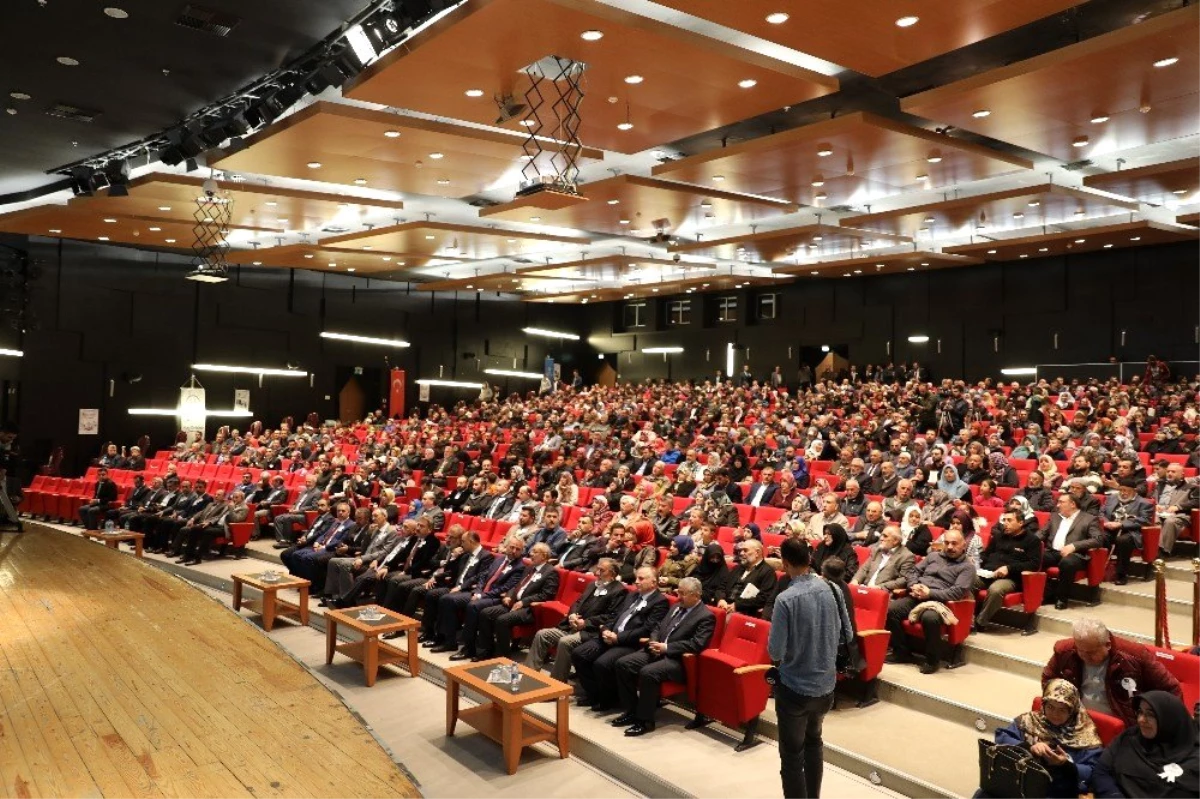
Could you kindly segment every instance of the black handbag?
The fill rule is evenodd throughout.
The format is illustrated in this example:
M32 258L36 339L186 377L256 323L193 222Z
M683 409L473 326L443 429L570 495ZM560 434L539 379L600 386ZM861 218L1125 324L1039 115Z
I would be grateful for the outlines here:
M983 794L992 797L1017 797L1021 799L1045 799L1049 793L1052 779L1049 770L1024 746L996 744L985 739L979 739L980 788Z
M866 668L866 661L861 654L857 637L851 628L848 644L840 630L840 613L839 615L839 639L835 663L836 670L839 675L849 678L856 678L859 673ZM841 590L830 581L826 581L834 595L836 604L848 613L852 612L845 607Z

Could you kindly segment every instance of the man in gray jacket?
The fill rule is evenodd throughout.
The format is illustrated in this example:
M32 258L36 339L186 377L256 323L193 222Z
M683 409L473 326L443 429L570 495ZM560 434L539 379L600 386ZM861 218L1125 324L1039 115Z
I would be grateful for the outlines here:
M351 589L355 577L360 574L370 565L383 558L392 547L393 539L399 535L398 530L388 523L386 511L381 508L375 508L372 513L372 534L366 548L361 555L355 558L347 557L334 558L329 562L324 592L325 596L319 604L323 606L331 606Z
M877 544L872 547L868 559L857 571L850 584L882 588L889 591L906 587L916 566L914 554L901 544L902 537L899 527L891 525L884 529Z
M970 596L976 573L974 565L965 557L965 543L961 532L953 530L945 532L940 540L944 546L941 553L933 552L914 569L907 583L907 596L894 597L889 604L886 625L891 634L891 652L885 662L892 663L911 662L912 655L909 641L902 624L917 605L929 601L944 603L964 599ZM924 632L926 644L925 662L919 670L926 674L937 672L940 664L939 659L942 618L936 610L925 609L919 619Z

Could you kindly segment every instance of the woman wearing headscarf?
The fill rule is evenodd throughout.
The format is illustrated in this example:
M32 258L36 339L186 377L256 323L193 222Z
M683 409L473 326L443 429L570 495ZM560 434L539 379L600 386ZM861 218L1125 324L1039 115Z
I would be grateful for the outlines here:
M974 519L975 514L971 506L964 502L952 513L946 528L946 532L956 531L960 532L966 545L965 553L967 560L974 564L975 568L979 570L983 550L982 537L976 534Z
M938 490L943 492L952 499L959 499L968 494L970 489L968 484L960 479L958 470L953 464L946 464L942 470L941 476L937 485Z
M646 520L641 519L632 524L625 532L624 537L626 553L619 563L619 572L621 580L628 584L632 584L638 569L644 566L655 567L658 557L658 552L654 545L654 533L652 524Z
M1017 475L1002 451L993 451L988 456L988 467L989 475L995 482L997 486L1015 488L1019 486Z
M700 553L699 561L691 575L700 580L702 588L702 601L707 605L716 605L719 601L727 599L728 588L730 573L723 548L719 543L713 542L704 547Z
M1043 454L1038 459L1038 463L1037 470L1042 473L1044 487L1052 491L1059 489L1063 480L1063 475L1058 471L1056 462L1049 454Z
M906 511L901 521L900 527L902 544L916 557L926 557L932 541L932 534L922 515L921 509L914 505Z
M672 540L668 551L668 555L659 572L659 585L662 590L673 592L680 580L692 574L698 564L699 558L694 552L695 543L690 535L677 535Z
M1133 706L1137 715L1137 725L1127 729L1114 739L1095 764L1092 779L1092 789L1097 797L1197 797L1200 791L1200 780L1196 731L1189 713L1181 700L1166 692L1149 691L1134 697Z
M929 483L927 470L919 466L913 468L913 474L911 480L913 485L912 498L923 502L928 500L934 490L934 486Z
M1064 679L1052 679L1044 688L1041 709L1020 714L1010 725L996 730L995 739L996 744L1021 746L1028 749L1051 774L1051 784L1046 797L1068 799L1087 793L1094 766L1104 750L1091 717L1082 706L1079 693L1074 685ZM977 796L987 796L982 791Z
M845 567L843 578L847 583L858 569L858 558L844 526L840 524L825 524L824 529L824 536L814 555L811 568L816 573L820 573L821 567L824 561L829 558L837 558L842 561Z
M1027 459L1036 458L1040 455L1043 444L1043 438L1040 427L1035 424L1028 424L1025 428L1025 434L1017 446L1012 450L1011 457L1018 459Z

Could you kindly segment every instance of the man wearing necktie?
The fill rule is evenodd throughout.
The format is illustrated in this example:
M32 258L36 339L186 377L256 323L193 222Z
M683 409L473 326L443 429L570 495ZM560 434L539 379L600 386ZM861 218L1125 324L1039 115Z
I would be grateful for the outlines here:
M401 569L407 560L408 554L418 541L416 521L410 519L405 521L400 528L400 534L395 537L387 550L377 563L366 569L355 579L351 587L337 602L337 607L344 608L357 606L360 602L360 597L364 595L373 596L377 585L387 578L389 572Z
M313 474L306 476L306 484L305 491L301 493L285 514L281 514L274 519L275 534L276 540L275 549L286 549L295 538L292 528L294 523L304 524L306 520L305 512L316 509L322 494L321 489L317 487L317 477Z
M639 640L648 636L667 614L669 602L657 587L657 570L645 565L637 570L633 593L629 594L618 609L611 626L601 628L600 637L583 642L572 652L571 657L579 682L578 705L591 708L602 713L613 707L616 701L616 688L615 665L620 658L637 651L641 645Z
M459 612L462 611L462 647L449 659L457 661L474 657L479 618L482 611L501 602L502 597L520 582L523 569L522 562L524 543L519 537L509 537L503 544L504 557L498 559L480 588L472 592L463 591L448 594L439 601L439 628L445 651L455 648L459 635Z
M574 649L586 640L598 637L603 626L611 623L626 594L623 584L619 581L617 564L611 558L600 558L594 569L596 579L589 584L571 606L565 618L555 627L541 629L535 634L526 665L535 670L541 670L550 658L551 649L556 652L550 671L552 677L562 682L567 681L571 668L571 655Z
M534 624L533 606L553 600L557 596L559 580L557 571L550 562L551 550L547 543L537 543L530 549L530 563L526 565L518 584L503 596L500 603L486 608L480 614L473 660L482 660L493 656L510 657L512 648L512 628L516 626Z
M701 600L703 587L697 578L687 577L681 580L677 588L678 602L652 633L645 649L624 656L616 662L617 687L623 713L610 723L616 727L628 726L624 734L629 737L641 736L655 729L655 715L661 695L661 684L667 681L683 682L686 678L682 661L684 654L696 654L709 645L715 630L715 615Z
M294 545L280 552L280 558L291 574L298 574L295 567L294 559L300 551L311 551L313 547L326 542L327 536L331 537L332 530L337 526L337 517L331 510L331 503L325 499L320 499L317 507L318 515L311 526L303 535L298 537Z

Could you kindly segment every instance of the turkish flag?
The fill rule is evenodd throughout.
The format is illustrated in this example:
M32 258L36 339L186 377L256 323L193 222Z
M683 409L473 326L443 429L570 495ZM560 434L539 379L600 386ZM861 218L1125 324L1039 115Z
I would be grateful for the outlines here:
M390 378L389 411L389 417L403 417L405 410L405 400L406 378L405 371L397 368L392 368Z

